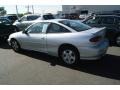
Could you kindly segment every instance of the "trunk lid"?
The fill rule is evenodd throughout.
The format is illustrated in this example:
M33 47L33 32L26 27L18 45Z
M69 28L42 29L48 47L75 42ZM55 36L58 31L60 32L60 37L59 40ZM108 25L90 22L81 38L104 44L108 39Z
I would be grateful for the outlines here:
M95 44L99 44L100 43L105 39L106 31L105 29L107 28L103 27L101 28L93 28L89 30L86 30L85 33L90 34L90 37L89 42ZM97 41L96 38L97 38L99 37L99 39ZM92 40L91 41L91 39L92 39ZM94 43L94 41L95 41L95 42Z

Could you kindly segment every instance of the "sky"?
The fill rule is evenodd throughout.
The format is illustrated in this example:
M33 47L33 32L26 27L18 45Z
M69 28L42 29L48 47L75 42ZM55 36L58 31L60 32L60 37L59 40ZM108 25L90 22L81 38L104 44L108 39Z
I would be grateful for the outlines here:
M33 5L34 9L34 11L36 14L47 13L53 13L54 14L58 12L56 11L62 11L62 6L60 5ZM7 14L16 14L16 5L0 5L0 7L5 7L5 9L7 12ZM28 5L17 5L18 9L18 13L26 13L28 9L27 8ZM30 4L30 6L29 11L32 12L32 8Z

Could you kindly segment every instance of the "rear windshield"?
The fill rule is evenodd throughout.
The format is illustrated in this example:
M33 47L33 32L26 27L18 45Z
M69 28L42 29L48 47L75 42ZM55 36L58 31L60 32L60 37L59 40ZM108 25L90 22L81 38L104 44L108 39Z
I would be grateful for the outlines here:
M78 32L83 31L90 29L91 29L91 27L78 21L73 21L75 20L71 21L73 20L65 20L61 21L58 21L61 23L73 29Z

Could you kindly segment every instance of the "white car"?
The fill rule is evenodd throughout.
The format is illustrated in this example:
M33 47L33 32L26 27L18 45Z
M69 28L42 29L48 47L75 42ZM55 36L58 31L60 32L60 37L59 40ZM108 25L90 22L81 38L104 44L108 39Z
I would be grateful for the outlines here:
M105 39L105 28L93 28L80 22L72 21L73 20L59 19L54 19L56 20L51 20L41 21L31 25L26 30L12 34L10 35L8 40L9 44L13 49L13 50L17 52L21 49L33 50L35 51L47 53L51 55L60 57L65 63L70 65L73 64L77 63L80 59L92 60L96 60L101 58L101 57L105 55L109 45L108 44L108 40Z
M36 14L31 14L25 15L18 20L17 20L13 23L14 27L15 25L16 27L19 31L21 31L25 29L32 24L38 21L43 20L54 19L53 15L48 13L49 14L44 14L40 15Z

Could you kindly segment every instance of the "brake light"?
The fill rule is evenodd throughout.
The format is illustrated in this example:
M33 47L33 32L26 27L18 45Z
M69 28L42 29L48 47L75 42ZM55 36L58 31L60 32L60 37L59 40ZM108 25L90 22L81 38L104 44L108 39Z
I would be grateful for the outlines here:
M101 36L97 36L92 38L91 37L90 42L99 42L100 41L102 37Z

